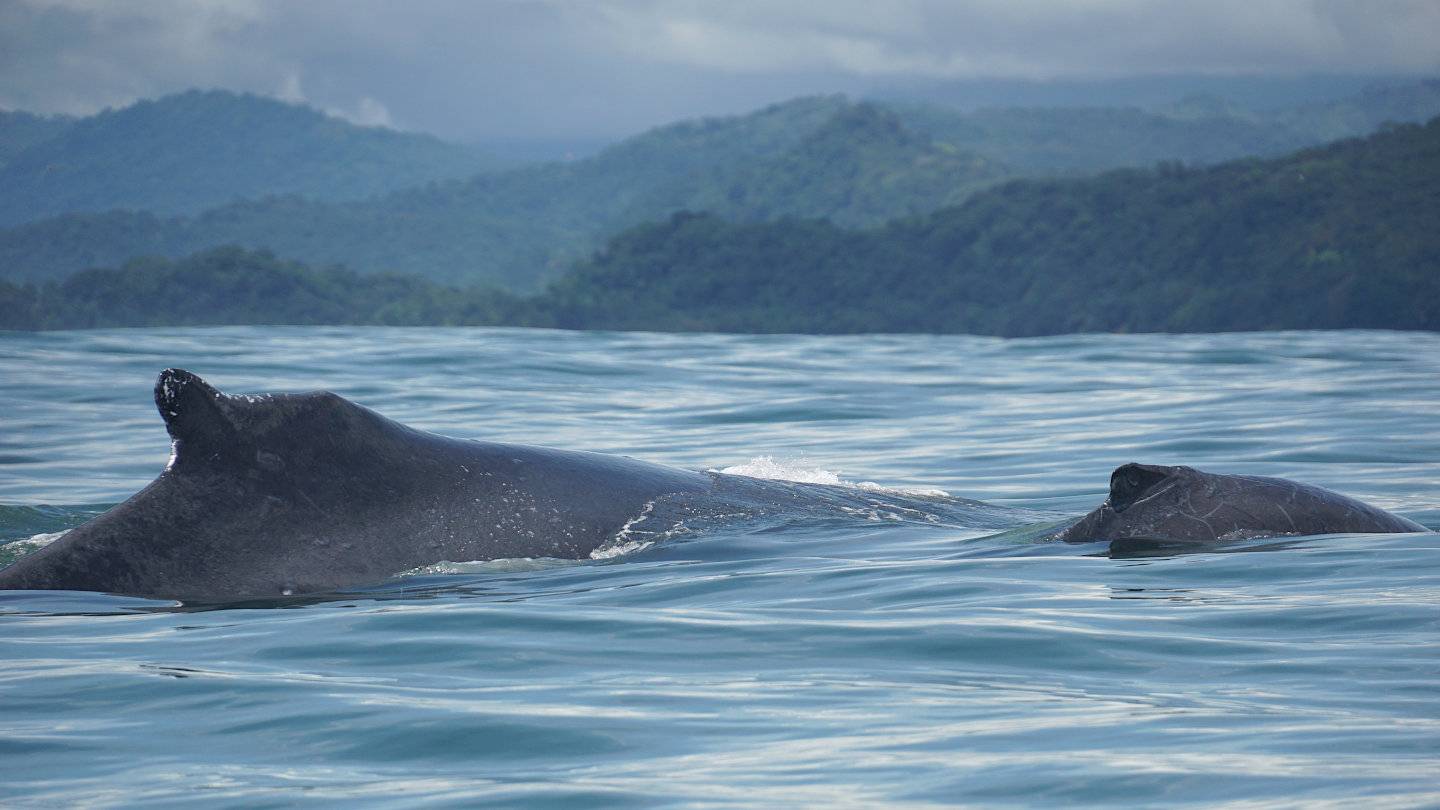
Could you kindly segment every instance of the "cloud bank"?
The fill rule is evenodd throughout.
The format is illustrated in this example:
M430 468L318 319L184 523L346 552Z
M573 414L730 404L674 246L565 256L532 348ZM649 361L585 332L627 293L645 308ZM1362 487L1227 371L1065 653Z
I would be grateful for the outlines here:
M80 114L192 87L218 87L304 101L359 123L428 130L452 137L626 133L674 118L738 110L802 93L859 92L888 83L921 80L1018 79L1041 81L1185 74L1433 74L1440 70L1440 4L1430 0L1216 0L1160 3L1138 0L828 0L824 3L747 0L599 0L591 3L562 0L414 0L403 4L374 0L135 0L0 0L0 108Z

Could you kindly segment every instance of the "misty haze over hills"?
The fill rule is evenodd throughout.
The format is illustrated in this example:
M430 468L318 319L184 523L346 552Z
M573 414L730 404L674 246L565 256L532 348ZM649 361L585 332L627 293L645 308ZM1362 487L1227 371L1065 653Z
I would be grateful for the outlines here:
M587 159L502 170L481 153L426 137L352 125L300 106L223 92L190 92L76 121L10 114L1 119L0 214L13 226L0 231L0 279L54 279L91 266L113 266L142 255L178 256L225 243L264 249L312 264L339 263L361 272L406 272L449 283L492 283L520 291L537 289L623 229L685 210L706 211L740 223L792 217L828 219L842 225L868 226L957 204L977 191L1007 179L1075 174L1168 161L1205 164L1246 156L1276 155L1343 136L1366 134L1385 121L1421 121L1440 112L1440 82L1422 81L1378 87L1349 97L1261 111L1215 98L1192 98L1149 110L1132 107L993 108L967 112L932 104L856 102L838 96L797 99L746 115L681 122L627 139Z

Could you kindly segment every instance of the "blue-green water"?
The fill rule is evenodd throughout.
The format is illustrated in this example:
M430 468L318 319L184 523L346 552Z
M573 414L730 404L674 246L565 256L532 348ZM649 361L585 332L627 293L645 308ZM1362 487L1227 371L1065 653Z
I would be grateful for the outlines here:
M1440 803L1440 535L1314 537L1267 550L1112 561L1099 545L1064 546L857 510L854 519L712 530L608 560L494 562L398 580L349 601L197 611L166 603L88 594L0 593L0 804L50 806L504 805L661 806L1120 804L1413 806ZM948 492L1049 515L1078 515L1102 500L1112 467L1133 460L1290 477L1330 487L1440 528L1440 335L1361 332L1047 338L694 336L493 330L299 329L128 330L0 336L0 541L56 531L130 495L162 469L170 448L149 391L161 367L185 366L232 392L330 389L415 426L459 436L617 452L673 465Z

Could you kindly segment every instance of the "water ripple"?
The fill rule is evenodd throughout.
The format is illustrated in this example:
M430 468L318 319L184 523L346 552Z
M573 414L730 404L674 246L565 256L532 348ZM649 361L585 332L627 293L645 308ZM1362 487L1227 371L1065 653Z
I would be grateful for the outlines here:
M1263 806L1411 806L1440 804L1440 704L1434 639L1440 636L1440 540L1437 535L1335 536L1257 543L1218 553L1122 560L1097 555L1103 547L1036 543L1040 530L1005 532L858 519L789 523L689 538L606 561L459 566L382 584L352 597L209 609L92 594L0 593L0 803L8 805L375 805L696 806L1016 804ZM407 423L454 435L623 453L701 470L768 465L811 480L862 481L996 501L1053 522L1103 498L1110 468L1130 459L1297 478L1357 495L1436 527L1440 511L1440 335L1377 332L1039 338L659 335L491 329L225 328L0 334L0 541L65 530L149 482L170 451L149 392L159 368L187 366L229 391L332 389Z

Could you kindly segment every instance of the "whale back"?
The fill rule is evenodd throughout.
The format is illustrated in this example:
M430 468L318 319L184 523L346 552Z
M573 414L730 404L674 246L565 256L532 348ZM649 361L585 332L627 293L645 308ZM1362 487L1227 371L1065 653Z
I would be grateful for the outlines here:
M540 556L582 558L611 538L659 493L697 491L709 484L705 476L613 456L449 438L411 428L329 392L231 397L186 371L167 368L156 381L155 402L173 443L170 461L157 479L130 499L0 572L0 588L70 589L187 599L265 598L372 583L404 571L439 562Z
M1066 542L1111 541L1113 549L1220 542L1269 536L1297 536L1336 533L1371 533L1425 531L1419 524L1330 490L1285 479L1259 476L1213 474L1182 466L1166 466L1129 463L1113 471L1107 501L1057 536Z

